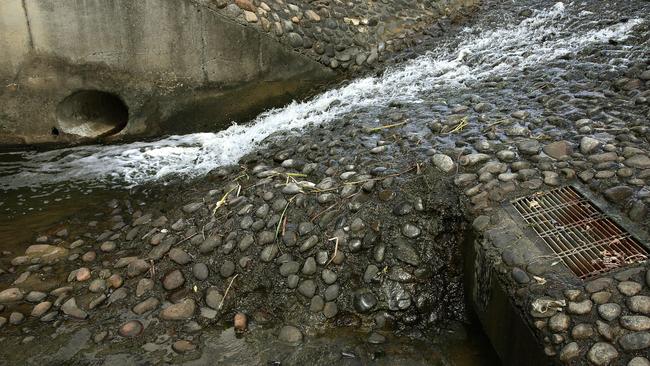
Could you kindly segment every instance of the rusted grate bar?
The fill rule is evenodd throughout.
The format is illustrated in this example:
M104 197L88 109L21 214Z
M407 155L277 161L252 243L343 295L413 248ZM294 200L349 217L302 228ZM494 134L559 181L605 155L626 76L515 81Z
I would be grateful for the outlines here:
M560 259L569 268L580 278L585 279L621 267L647 260L650 252L630 234L602 212L590 201L581 195L579 191L572 187L562 187L544 192L539 192L529 196L516 199L510 202L526 222Z

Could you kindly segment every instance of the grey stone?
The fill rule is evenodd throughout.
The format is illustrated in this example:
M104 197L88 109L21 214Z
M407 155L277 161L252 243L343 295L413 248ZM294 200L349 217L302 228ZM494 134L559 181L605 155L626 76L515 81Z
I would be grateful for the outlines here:
M308 257L305 261L302 268L302 273L309 276L314 274L315 272L316 274L317 265L315 260L314 257Z
M135 314L140 315L155 309L159 306L160 303L158 299L154 297L151 297L135 305L132 310Z
M323 313L327 319L332 318L338 313L338 307L336 303L334 302L326 302L323 309Z
M512 270L512 276L515 281L520 284L526 284L530 282L530 278L527 273L523 270L515 266Z
M397 239L394 247L393 248L393 253L397 259L412 265L417 266L419 263L419 256L417 252L413 246L405 240L401 239Z
M587 357L589 361L598 366L602 366L609 365L612 361L618 357L618 352L614 346L609 343L601 342L596 342L587 353Z
M339 295L340 287L338 284L333 284L329 286L328 286L325 291L324 293L324 297L326 301L332 301L336 299Z
M277 254L279 250L278 246L276 244L272 244L265 247L262 251L260 255L260 259L264 262L269 262L273 260Z
M369 283L375 279L376 279L376 276L379 272L379 268L375 265L371 264L366 267L363 277L364 281L364 282Z
M206 264L204 263L195 263L192 269L192 272L195 278L200 281L203 281L207 279L209 275L209 270Z
M608 189L603 192L605 197L610 201L616 203L621 203L625 201L632 196L634 192L633 189L627 186L617 186Z
M324 306L325 302L321 296L317 295L311 299L310 304L310 311L315 313L320 312L322 311Z
M302 340L303 336L299 329L293 326L285 325L280 330L278 337L281 341L294 345L299 344Z
M637 356L630 360L630 362L626 365L629 366L650 366L650 361L646 358L641 356Z
M386 342L386 338L382 335L376 332L372 332L367 339L367 342L371 344L382 344Z
M165 275L163 279L163 287L168 291L177 289L183 285L185 281L183 274L178 270L173 270Z
M622 348L627 351L643 350L644 349L650 347L650 332L635 332L633 333L629 333L622 336L618 339L618 341Z
M634 331L643 331L650 330L650 318L645 316L637 315L631 316L622 316L620 320L620 324L625 328Z
M576 340L580 340L587 339L591 338L594 334L594 330L591 324L581 323L582 324L578 324L574 327L573 328L571 332L571 336Z
M584 300L580 302L569 302L567 313L574 314L581 315L587 314L591 311L593 304L591 300Z
M169 306L162 310L160 314L160 318L164 320L185 320L190 319L193 315L195 311L196 307L194 300L190 299L185 299L180 302Z
M628 306L630 310L634 312L643 314L648 315L650 314L650 296L645 296L638 295L628 298Z
M642 287L642 285L638 283L631 281L623 281L618 284L618 290L623 294L627 296L633 296L637 294L641 291Z
M298 285L300 278L298 275L292 274L287 277L287 286L291 289L295 289Z
M599 304L603 304L607 303L610 299L612 295L610 292L606 291L601 291L593 294L592 294L591 298L594 303Z
M592 153L599 148L602 144L600 141L590 137L585 136L581 139L580 144L580 152L583 154L588 155Z
M229 260L225 260L220 267L220 274L223 278L227 278L233 275L235 271L236 267L234 263Z
M579 356L580 352L580 348L578 344L575 342L571 342L564 346L560 352L559 357L562 362L567 363L572 360Z
M1 291L0 293L0 304L1 304L20 301L22 300L24 295L23 294L18 288L11 288Z
M300 267L300 263L299 263L295 261L291 261L284 263L281 265L279 270L281 275L286 277L287 276L292 274L296 274L299 271Z
M597 292L602 291L610 287L613 282L614 281L610 278L601 278L589 282L585 285L585 289L590 293L594 293Z
M62 305L61 309L63 313L73 318L80 319L86 319L88 316L88 314L77 306L75 298L70 298Z
M294 48L302 48L303 44L303 40L301 36L299 34L292 32L291 32L287 34L287 39L289 44ZM288 193L283 190L283 193L288 194L294 194L292 193ZM286 190L289 192L293 192L293 190Z
M223 296L219 291L217 288L213 287L207 289L205 299L207 305L211 308L217 310L219 310L218 306L222 303L223 299Z
M432 157L432 161L434 165L435 166L440 170L446 173L449 173L455 170L455 165L451 157L448 156L443 154L434 154Z
M419 236L421 232L421 230L416 226L409 223L406 224L402 226L402 234L408 238L415 238Z
M361 313L365 313L368 312L375 307L377 303L377 299L373 293L369 291L362 291L355 294L354 299L354 306L355 310Z
M608 321L611 321L617 318L621 313L621 306L615 303L607 303L609 304L605 304L598 306L598 312L600 316L604 319Z
M565 331L569 328L571 321L570 317L563 313L559 313L554 315L549 319L548 326L551 331L560 333Z
M321 274L321 277L324 282L329 285L334 283L335 282L337 278L337 274L333 271L328 269L324 269Z
M169 251L168 255L171 260L180 265L184 265L190 263L192 260L190 256L186 252L181 249L177 248L173 248Z
M312 298L314 295L316 291L316 286L313 280L306 280L301 282L297 289L299 293L308 298Z

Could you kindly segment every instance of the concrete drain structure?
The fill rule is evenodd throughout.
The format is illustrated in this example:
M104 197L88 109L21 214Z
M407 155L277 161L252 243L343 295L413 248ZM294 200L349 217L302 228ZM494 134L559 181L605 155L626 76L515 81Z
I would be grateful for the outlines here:
M649 234L608 206L602 198L579 186L570 186L532 194L516 190L499 206L494 206L473 220L474 236L465 242L465 259L467 296L502 362L506 365L592 364L599 365L626 365L633 360L646 359L650 351L650 269L647 265Z
M512 205L526 222L567 267L579 277L585 279L628 265L642 262L648 259L648 251L627 231L599 210L593 203L583 196L573 187L563 187L545 192L539 192L532 195L513 200Z
M57 107L56 111L58 126L53 128L53 134L59 134L59 131L65 133L85 137L94 138L101 137L117 133L126 127L129 119L129 111L127 106L117 95L107 92L95 90L82 90L74 93L64 99Z

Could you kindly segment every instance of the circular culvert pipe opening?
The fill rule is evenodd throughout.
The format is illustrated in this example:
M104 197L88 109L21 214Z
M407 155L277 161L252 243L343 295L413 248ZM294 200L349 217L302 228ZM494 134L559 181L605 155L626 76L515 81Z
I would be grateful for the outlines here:
M100 137L114 134L122 130L128 124L128 108L124 102L115 94L107 92L95 90L82 90L74 93L65 98L57 107L58 132L86 137Z

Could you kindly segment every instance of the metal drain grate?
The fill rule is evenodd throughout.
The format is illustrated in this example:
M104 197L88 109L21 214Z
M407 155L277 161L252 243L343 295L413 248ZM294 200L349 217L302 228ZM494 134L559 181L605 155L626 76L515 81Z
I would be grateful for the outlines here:
M544 192L539 192L532 195L514 200L512 203L516 210L539 236L567 266L578 276L583 279L634 263L642 262L648 259L649 251L629 233L604 214L590 201L583 196L573 187L563 187Z

